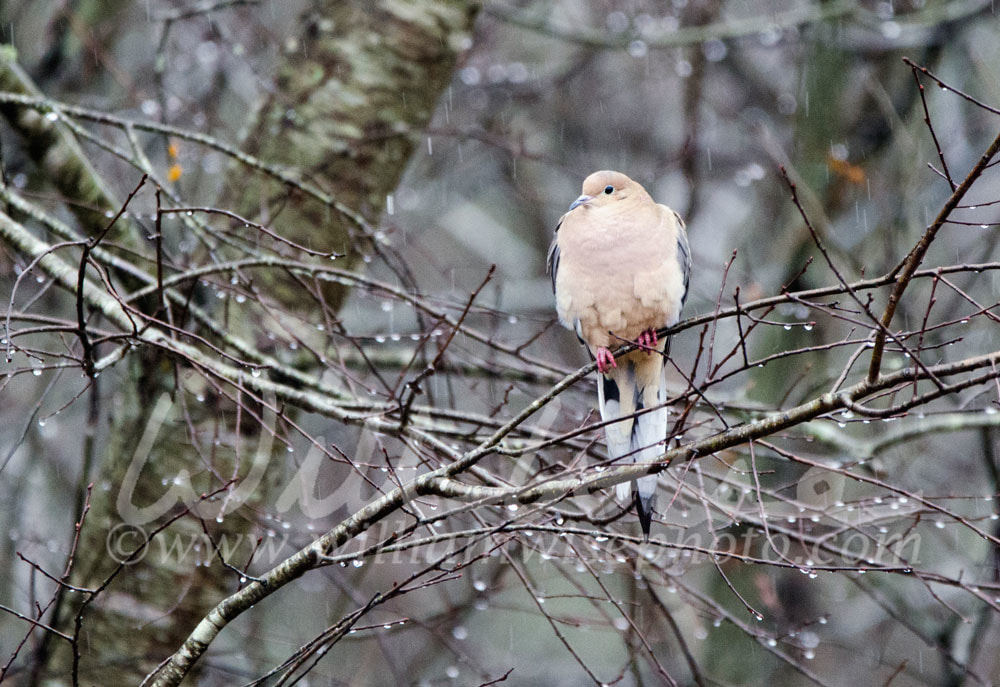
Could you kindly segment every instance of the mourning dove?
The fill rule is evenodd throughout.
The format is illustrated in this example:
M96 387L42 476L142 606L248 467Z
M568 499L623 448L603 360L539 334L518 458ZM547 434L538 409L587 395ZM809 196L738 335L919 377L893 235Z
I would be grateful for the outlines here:
M672 209L656 203L641 185L617 171L597 171L584 180L581 194L559 221L547 259L560 323L574 331L596 360L599 373L598 397L605 433L610 458L629 458L633 462L654 462L664 450L667 427L665 372L666 340L658 340L656 330L677 323L686 298L690 271L690 250L683 221ZM617 486L617 497L624 502L634 493L637 512L644 535L648 537L657 481L654 474ZM626 342L635 342L640 348L615 360L610 350Z

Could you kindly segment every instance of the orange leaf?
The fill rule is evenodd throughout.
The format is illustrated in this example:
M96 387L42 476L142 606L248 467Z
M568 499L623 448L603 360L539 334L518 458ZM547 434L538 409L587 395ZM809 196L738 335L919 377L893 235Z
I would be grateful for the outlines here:
M828 156L828 165L835 173L843 177L849 182L856 185L865 184L866 176L864 169L858 165L854 165L844 160L837 159L832 156Z

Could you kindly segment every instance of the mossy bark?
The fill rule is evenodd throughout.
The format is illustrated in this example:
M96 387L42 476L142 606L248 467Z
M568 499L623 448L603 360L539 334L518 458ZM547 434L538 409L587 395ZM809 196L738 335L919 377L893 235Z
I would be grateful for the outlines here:
M267 161L292 167L374 225L384 210L387 195L395 188L424 126L428 123L439 97L449 83L458 52L469 38L477 4L456 0L385 0L377 2L327 0L316 4L302 19L299 35L286 41L285 61L277 73L277 89L260 110L246 137L245 150ZM371 247L354 221L317 201L258 176L252 184L235 172L228 189L234 207L248 214L264 214L273 219L278 230L307 246L346 254L350 266ZM325 294L327 304L336 309L345 295L342 287L331 286ZM301 290L288 290L289 304L301 303Z
M64 126L51 119L47 113L15 105L0 105L0 114L25 144L26 151L46 180L61 193L76 200L68 206L88 233L95 233L107 223L105 212L117 209L114 194L93 168L76 139ZM17 62L17 52L9 46L0 46L0 90L32 96L43 95Z

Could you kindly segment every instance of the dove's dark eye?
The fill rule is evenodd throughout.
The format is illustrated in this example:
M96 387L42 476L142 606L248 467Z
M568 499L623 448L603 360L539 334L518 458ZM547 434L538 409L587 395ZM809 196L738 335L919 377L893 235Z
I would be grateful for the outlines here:
M609 194L613 193L614 189L613 185L609 185L604 188L604 192L605 194Z

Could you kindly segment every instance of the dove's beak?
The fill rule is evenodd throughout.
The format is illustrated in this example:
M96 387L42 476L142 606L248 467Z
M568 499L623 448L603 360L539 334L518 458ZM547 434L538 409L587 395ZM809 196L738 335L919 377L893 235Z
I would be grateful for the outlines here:
M580 206L585 204L590 201L593 197L586 195L581 195L569 206L569 210L572 210Z

